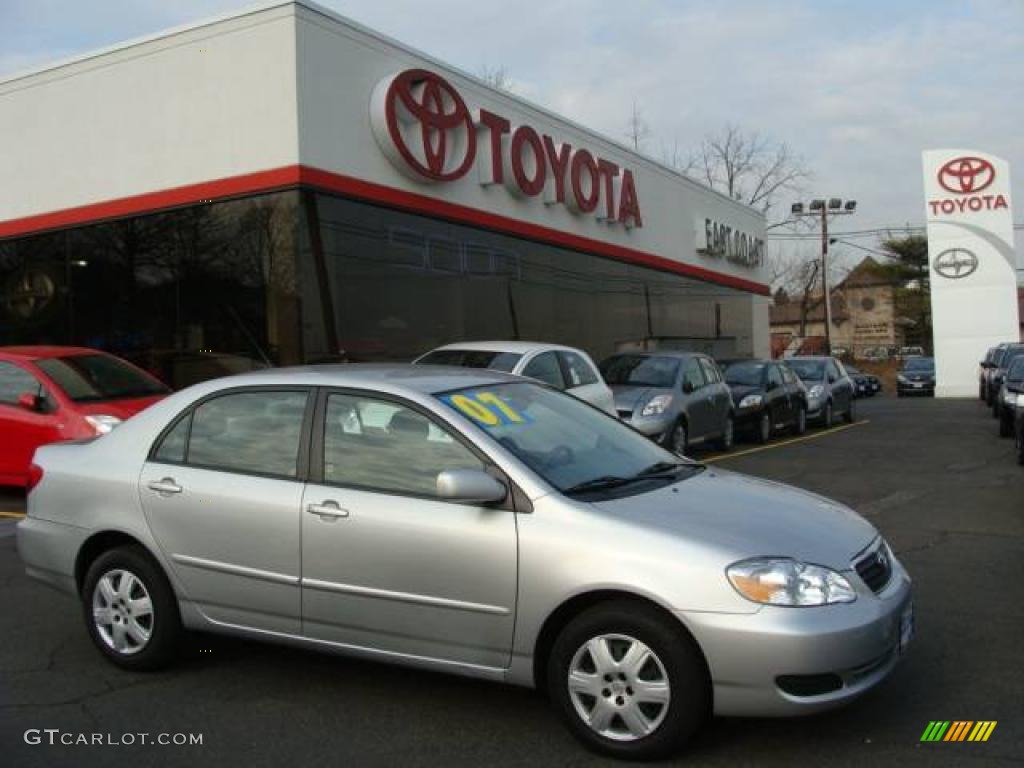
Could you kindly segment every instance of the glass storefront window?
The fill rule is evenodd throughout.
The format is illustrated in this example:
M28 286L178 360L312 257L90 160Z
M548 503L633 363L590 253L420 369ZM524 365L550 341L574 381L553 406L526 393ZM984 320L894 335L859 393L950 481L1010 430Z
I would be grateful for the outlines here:
M350 361L408 361L444 343L485 339L515 339L554 342L582 348L598 361L616 352L665 347L691 349L727 356L749 353L736 331L749 326L750 298L742 292L622 262L303 189L196 206L0 242L0 345L45 343L98 348L126 358L176 388L209 378L272 365Z

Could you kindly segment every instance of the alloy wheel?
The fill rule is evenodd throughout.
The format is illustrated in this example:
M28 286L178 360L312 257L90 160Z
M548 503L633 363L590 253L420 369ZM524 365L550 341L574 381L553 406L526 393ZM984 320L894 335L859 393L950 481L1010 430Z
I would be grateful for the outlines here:
M154 623L153 603L145 584L133 573L124 569L113 569L103 574L96 584L92 595L93 618L98 635L109 648L121 655L130 656L142 651L149 642L152 635Z
M668 712L671 695L670 683L665 666L651 648L633 637L619 634L604 634L591 638L577 650L570 664L567 682L571 702L578 716L594 733L619 742L635 741L651 734L659 727Z
M760 442L766 443L771 439L772 421L770 415L767 411L762 413L759 424L759 432Z

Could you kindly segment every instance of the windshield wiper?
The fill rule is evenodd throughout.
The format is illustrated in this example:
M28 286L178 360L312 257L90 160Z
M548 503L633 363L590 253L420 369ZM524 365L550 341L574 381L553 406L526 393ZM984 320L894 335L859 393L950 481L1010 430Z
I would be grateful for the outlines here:
M662 461L653 464L639 471L634 477L638 478L656 476L664 474L671 471L675 471L682 468L690 465L680 462L672 462Z
M565 489L562 493L569 494L574 494L588 491L609 489L619 487L643 478L635 477L630 478L610 475L606 475L582 482Z

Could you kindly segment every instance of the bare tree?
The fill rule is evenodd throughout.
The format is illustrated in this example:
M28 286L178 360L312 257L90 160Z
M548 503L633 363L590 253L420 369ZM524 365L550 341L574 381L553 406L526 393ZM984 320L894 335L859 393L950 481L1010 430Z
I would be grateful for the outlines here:
M626 135L635 150L639 152L652 131L649 125L644 117L641 109L634 99L626 133Z
M512 91L512 82L507 67L503 65L492 67L485 65L478 71L478 77L491 87L499 90Z
M734 125L726 125L720 132L706 136L698 150L686 157L685 161L672 163L676 168L699 177L711 187L733 198L759 209L767 215L772 208L777 196L784 192L799 192L802 185L812 175L802 159L793 152L785 142L776 142L754 131L748 132Z

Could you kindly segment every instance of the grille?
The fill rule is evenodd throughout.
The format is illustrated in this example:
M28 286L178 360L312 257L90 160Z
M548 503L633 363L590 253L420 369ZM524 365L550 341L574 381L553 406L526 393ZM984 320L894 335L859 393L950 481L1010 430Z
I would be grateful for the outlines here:
M629 419L632 415L632 411L628 410L621 410L621 408L618 412L619 417L623 419Z
M892 574L891 554L884 542L880 541L878 545L855 563L854 567L860 577L869 588L876 594L882 590L888 583Z

